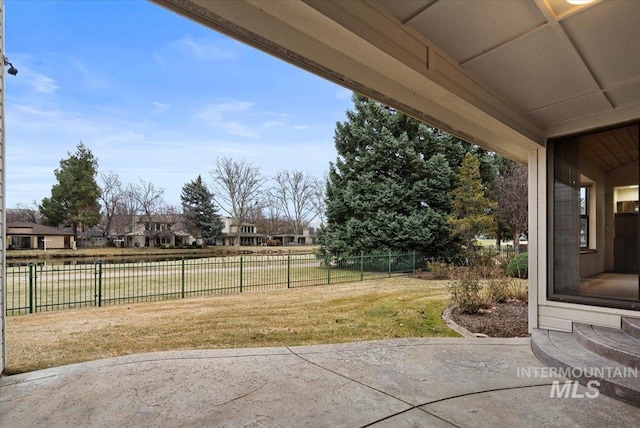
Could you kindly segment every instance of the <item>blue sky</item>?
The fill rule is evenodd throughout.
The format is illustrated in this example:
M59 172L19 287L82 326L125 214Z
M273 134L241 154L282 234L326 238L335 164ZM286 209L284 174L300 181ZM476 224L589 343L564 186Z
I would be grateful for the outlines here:
M253 162L268 177L283 169L299 169L320 177L336 157L333 139L335 123L345 119L345 111L352 107L351 92L146 1L140 0L102 1L53 1L5 0L5 31L6 55L19 72L17 76L6 75L6 141L7 207L38 202L50 195L51 186L56 182L53 172L81 140L98 159L100 172L115 171L125 184L143 179L165 189L165 202L179 205L181 186L200 175L208 182L216 157L226 156Z

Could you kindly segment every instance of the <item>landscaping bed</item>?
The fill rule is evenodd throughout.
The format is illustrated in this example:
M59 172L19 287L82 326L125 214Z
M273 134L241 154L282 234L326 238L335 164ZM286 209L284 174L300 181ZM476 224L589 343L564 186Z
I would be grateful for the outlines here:
M479 333L484 334L490 337L528 337L528 307L527 302L514 300L501 303L494 304L492 308L483 310L476 314L467 314L455 309L451 312L451 319L456 323L473 333Z

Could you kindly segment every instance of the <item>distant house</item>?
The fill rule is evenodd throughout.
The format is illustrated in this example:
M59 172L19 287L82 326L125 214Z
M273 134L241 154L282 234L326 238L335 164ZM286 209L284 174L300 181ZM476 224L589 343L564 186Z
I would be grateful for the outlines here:
M240 226L239 245L247 246L252 245L265 245L267 240L267 235L257 233L256 225L248 222L243 222ZM216 240L216 245L236 245L238 238L238 227L235 223L234 219L230 217L222 218L224 226L222 232L222 236Z
M315 228L311 227L303 229L302 233L296 234L291 231L287 231L286 233L278 234L275 235L271 238L277 240L283 245L312 245L316 243L316 237Z
M107 239L102 230L95 228L81 234L83 234L84 245L87 247L107 247ZM79 234L79 238L80 238L80 231Z
M7 238L7 249L66 249L75 248L75 240L73 232L69 231L65 231L57 228L26 222L17 222L13 223L7 223L7 228L6 232Z
M187 232L181 215L173 215L155 214L150 216L143 215L135 216L129 216L125 229L126 231L116 235L114 242L126 247L154 247L173 246L190 245L196 240L191 234Z

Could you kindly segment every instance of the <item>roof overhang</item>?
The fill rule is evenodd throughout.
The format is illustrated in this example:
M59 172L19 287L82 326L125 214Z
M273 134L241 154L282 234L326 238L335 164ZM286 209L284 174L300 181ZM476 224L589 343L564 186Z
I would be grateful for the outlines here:
M379 1L298 0L278 1L250 0L221 1L199 0L150 0L178 13L339 84L380 101L461 138L525 163L530 149L545 145L546 138L580 132L640 118L640 31L640 2L632 0L598 1L588 6L571 6L563 0L527 0L519 1L485 0L472 2L435 0Z

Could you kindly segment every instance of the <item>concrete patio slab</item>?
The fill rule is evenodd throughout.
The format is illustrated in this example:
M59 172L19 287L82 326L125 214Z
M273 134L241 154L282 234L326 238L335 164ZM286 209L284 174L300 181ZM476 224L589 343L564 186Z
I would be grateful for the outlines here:
M555 426L633 426L640 418L640 409L602 395L592 398L549 398L552 382L566 379L523 376L522 368L543 366L531 353L529 339L424 339L391 340L329 345L270 348L182 351L135 355L66 366L0 378L0 425L12 427L48 426L129 427L217 426L348 427Z

